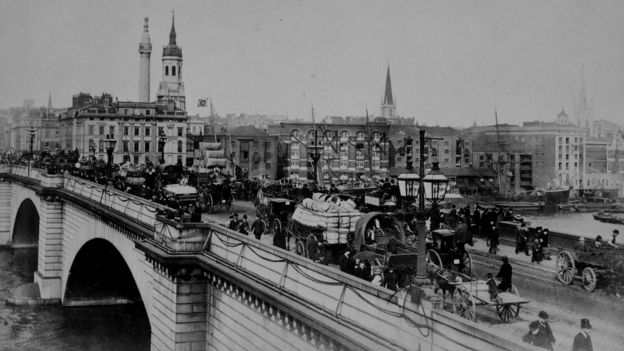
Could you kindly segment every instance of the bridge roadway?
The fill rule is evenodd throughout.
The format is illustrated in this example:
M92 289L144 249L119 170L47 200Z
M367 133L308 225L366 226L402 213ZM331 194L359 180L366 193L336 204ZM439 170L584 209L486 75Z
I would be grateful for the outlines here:
M43 295L65 301L70 269L84 247L96 240L109 241L126 262L135 281L150 321L152 350L244 350L248 349L351 350L531 350L526 345L497 330L467 321L436 307L436 303L418 298L423 292L416 289L394 293L282 250L234 232L213 223L179 223L157 214L165 207L102 186L69 176L49 175L40 170L26 171L22 166L0 166L0 194L5 201L0 203L0 233L9 232L8 239L14 242L20 230L12 227L24 202L32 201L41 215L40 223L38 283Z

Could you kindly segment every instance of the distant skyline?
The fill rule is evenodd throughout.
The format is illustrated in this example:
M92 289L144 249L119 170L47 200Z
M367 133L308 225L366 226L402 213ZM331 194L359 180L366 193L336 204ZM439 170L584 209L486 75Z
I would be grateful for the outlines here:
M594 119L624 120L624 1L510 1L494 0L472 1L376 1L372 0L262 1L128 1L28 0L3 0L0 6L0 63L0 107L5 108L21 106L23 99L35 99L37 106L46 106L50 92L54 107L68 107L74 94L85 91L98 96L105 91L125 102L138 100L139 43L144 17L148 17L152 45L150 98L154 100L161 74L161 56L171 25L171 10L175 10L177 41L184 53L184 78L189 115L209 115L208 109L197 109L197 98L211 97L217 112L223 116L228 113L286 114L291 118L311 119L311 104L318 119L328 115L347 116L365 115L366 109L376 117L383 97L386 68L390 65L397 114L423 123L464 127L474 124L493 124L496 107L500 124L536 120L553 120L563 107L572 119L584 68L588 95L594 100Z

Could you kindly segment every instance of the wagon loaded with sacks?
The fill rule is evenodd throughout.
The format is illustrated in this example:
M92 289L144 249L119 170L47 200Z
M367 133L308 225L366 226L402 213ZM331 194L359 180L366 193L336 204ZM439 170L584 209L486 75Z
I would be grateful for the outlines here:
M324 261L326 249L337 249L341 246L345 246L350 242L349 234L355 232L356 223L362 214L355 209L355 204L352 200L342 201L336 196L315 193L312 198L306 198L296 208L287 226L286 231L288 237L294 237L296 253L316 261Z

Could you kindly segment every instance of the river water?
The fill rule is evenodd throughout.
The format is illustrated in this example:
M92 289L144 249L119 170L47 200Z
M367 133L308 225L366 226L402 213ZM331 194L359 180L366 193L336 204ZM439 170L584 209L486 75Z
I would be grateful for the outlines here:
M57 307L16 307L3 304L5 299L13 288L33 281L33 274L37 267L37 250L0 248L0 350L44 350L48 351L87 350L119 350L123 351L138 350L150 350L150 329L143 307L138 305L65 308Z
M618 224L600 222L594 219L592 213L579 213L559 212L554 214L540 214L524 215L524 218L530 222L532 226L540 226L548 228L552 231L582 236L589 238L595 239L597 235L601 235L604 240L610 240L613 229L618 229L623 235L618 236L617 241L620 244L624 242L624 225Z

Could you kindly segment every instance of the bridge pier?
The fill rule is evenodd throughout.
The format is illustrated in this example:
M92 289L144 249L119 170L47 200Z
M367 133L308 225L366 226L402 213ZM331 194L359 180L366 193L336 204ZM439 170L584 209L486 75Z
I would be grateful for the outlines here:
M63 203L58 201L55 196L47 195L42 195L40 203L38 259L38 268L34 276L34 282L38 285L41 299L49 300L52 299L57 299L61 300L63 259Z
M153 291L151 351L170 350L188 351L195 350L205 350L207 345L208 303L210 295L211 286L199 269L183 268L176 272L165 269L156 269L156 264L153 279Z
M0 246L9 246L11 243L11 228L10 228L12 208L12 194L11 183L7 181L0 180Z

